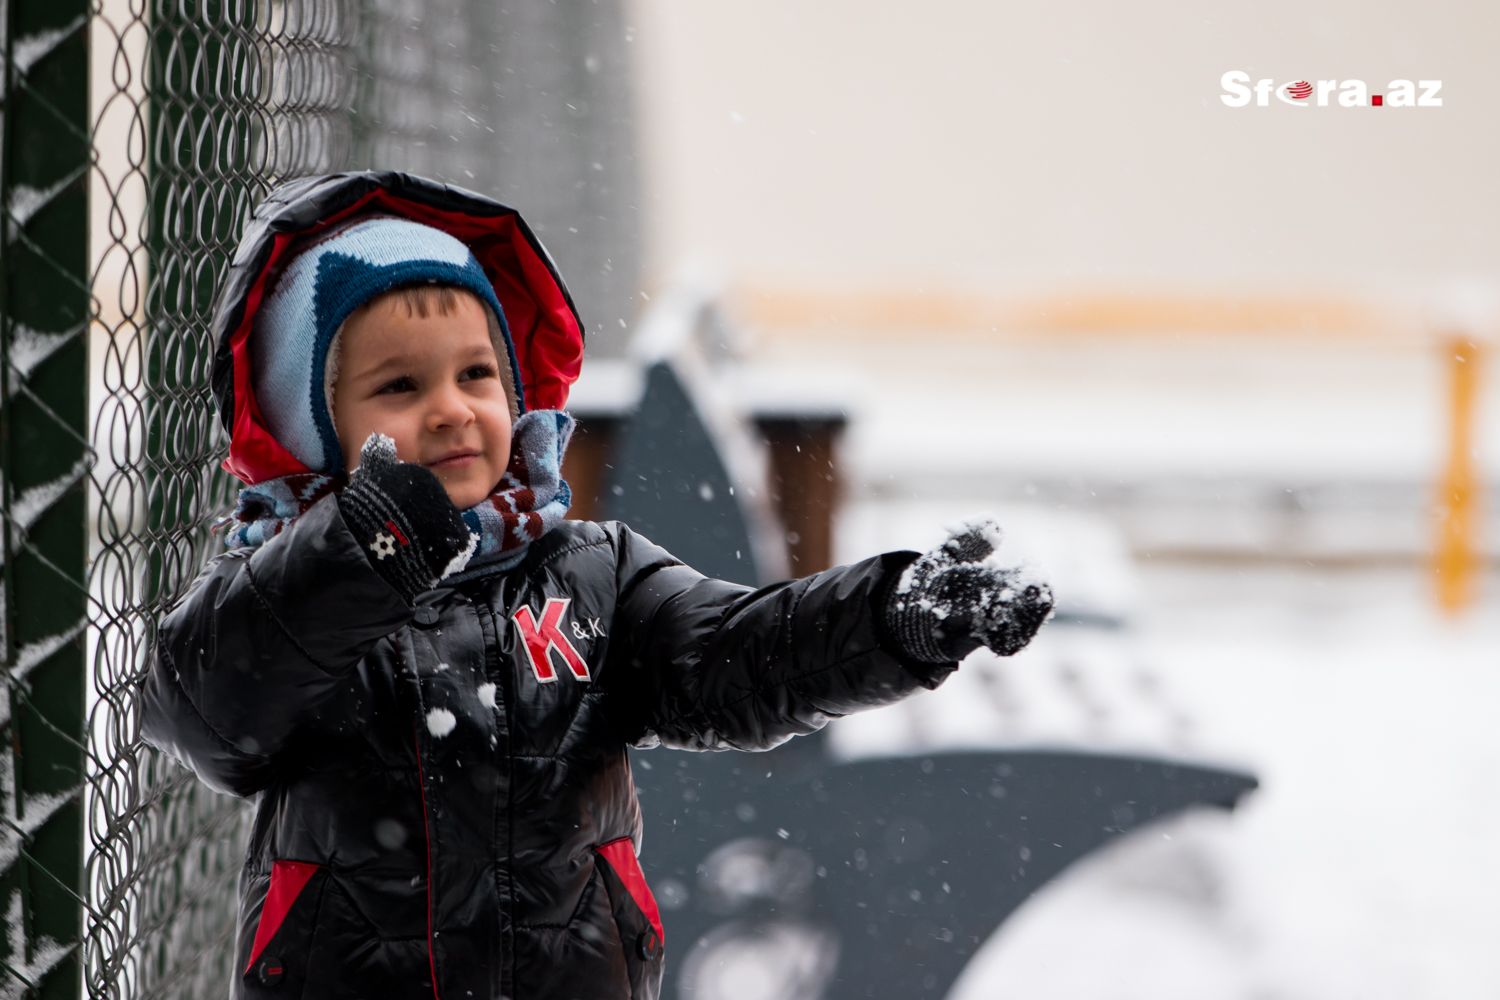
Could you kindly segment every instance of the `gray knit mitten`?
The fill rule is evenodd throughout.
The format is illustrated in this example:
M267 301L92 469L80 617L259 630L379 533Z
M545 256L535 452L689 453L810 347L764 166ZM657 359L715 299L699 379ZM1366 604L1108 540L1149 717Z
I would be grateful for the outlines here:
M361 450L361 462L337 500L345 522L365 550L373 568L411 604L416 595L432 588L439 580L463 568L474 551L479 537L472 535L438 478L422 465L400 462L393 439L377 433L369 435Z
M1005 657L1023 649L1052 612L1053 600L1049 586L1026 567L1000 565L993 558L1001 533L997 524L987 517L971 520L935 549L919 557L906 568L890 592L885 609L885 622L891 635L910 658L927 663L955 662L982 645Z

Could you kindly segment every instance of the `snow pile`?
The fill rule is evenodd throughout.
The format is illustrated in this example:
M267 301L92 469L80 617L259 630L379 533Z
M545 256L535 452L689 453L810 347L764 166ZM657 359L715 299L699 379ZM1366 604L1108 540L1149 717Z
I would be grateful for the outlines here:
M1008 543L1072 552L1080 580L1135 580L1132 589L1096 590L1114 603L1081 600L1064 573L1036 559L1055 582L1060 605L1093 612L1104 606L1131 609L1117 628L1051 622L1027 651L1005 661L979 651L940 690L830 725L831 745L846 758L986 747L1057 747L1145 753L1248 768L1263 782L1234 815L1206 811L1142 829L1071 868L1019 910L972 961L948 999L1142 1000L1479 998L1500 995L1500 968L1486 958L1500 932L1492 888L1500 882L1500 856L1491 843L1500 819L1500 739L1494 735L1500 695L1500 604L1493 597L1462 623L1446 622L1433 611L1423 568L1321 570L1306 566L1198 563L1109 565L1111 547L1080 540L1110 534L1098 523L1065 540L1072 515L1036 515L1057 530L1028 536L1026 511L1001 512ZM844 558L890 545L923 549L954 518L950 503L866 500L846 519ZM1487 594L1500 593L1500 577L1491 577Z
M1500 746L1492 723L1500 703L1500 611L1493 599L1460 624L1445 622L1433 612L1421 569L1323 570L1269 567L1160 566L1144 570L1140 647L1215 745L1234 748L1263 781L1234 816L1204 813L1141 831L1070 870L1016 913L969 966L949 1000L1023 996L1040 1000L1360 997L1369 1000L1481 998L1500 994L1500 970L1487 957L1500 928L1492 897L1500 872L1492 831L1500 824Z

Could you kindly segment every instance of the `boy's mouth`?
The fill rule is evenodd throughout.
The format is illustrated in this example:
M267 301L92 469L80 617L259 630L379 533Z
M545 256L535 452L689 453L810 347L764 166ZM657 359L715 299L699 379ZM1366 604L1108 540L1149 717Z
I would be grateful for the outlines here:
M425 464L428 469L454 469L466 467L482 454L477 449L458 449L443 455Z

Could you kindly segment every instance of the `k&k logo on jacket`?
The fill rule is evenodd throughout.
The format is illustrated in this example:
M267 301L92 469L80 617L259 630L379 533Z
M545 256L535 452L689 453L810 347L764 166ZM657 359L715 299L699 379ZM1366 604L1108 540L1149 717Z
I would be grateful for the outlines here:
M576 680L588 682L591 678L587 663L570 641L561 624L572 598L547 598L539 624L530 607L523 606L513 614L512 620L519 631L529 664L537 680L542 683L553 683L558 678L549 654L556 652ZM590 622L596 634L603 635L596 623Z

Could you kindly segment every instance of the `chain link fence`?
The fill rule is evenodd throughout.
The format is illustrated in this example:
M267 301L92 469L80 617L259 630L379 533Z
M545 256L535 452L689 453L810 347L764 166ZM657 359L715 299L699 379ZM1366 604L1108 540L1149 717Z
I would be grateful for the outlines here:
M219 544L208 529L231 501L237 483L219 467L226 445L208 390L213 347L207 332L208 309L246 216L271 184L290 177L342 168L349 157L357 11L352 0L208 0L154 0L150 6L106 0L95 11L93 195L110 215L106 228L94 227L95 425L96 550L91 576L95 626L90 723L91 788L87 888L93 910L84 944L88 995L103 997L201 997L223 992L232 975L235 887L249 815L244 803L211 792L175 763L140 743L137 693L157 617Z
M554 228L614 317L634 300L634 214L619 48L630 40L618 0L572 0L503 12L473 0L0 0L0 222L0 514L4 521L0 632L6 684L0 715L7 749L0 752L0 997L202 998L223 992L231 978L237 885L251 813L246 803L212 793L173 761L141 743L139 692L159 616L223 542L211 530L239 486L220 466L227 445L210 396L209 308L245 219L271 185L298 176L354 167L407 168L579 222Z
M0 512L4 519L0 613L5 689L0 715L5 745L0 755L0 908L6 927L0 946L0 996L76 996L81 978L78 952L84 801L84 634L88 611L84 519L88 468L86 342L89 312L85 188L89 156L86 24L86 0L58 0L48 5L12 1L3 5L3 135L0 144L0 441Z
M230 259L243 221L268 187L283 179L342 168L349 158L358 12L354 0L97 0L92 19L91 263L94 418L91 705L88 721L89 813L85 886L89 909L81 952L89 997L204 997L224 992L232 974L235 890L250 813L245 803L213 793L169 759L140 742L138 692L157 617L223 542L209 531L239 485L220 466L226 445L208 390L213 347L206 328L213 293Z
M244 803L210 792L188 772L140 742L137 691L157 617L219 544L208 529L231 501L236 484L220 467L226 445L207 389L213 349L206 329L211 297L231 257L242 222L269 185L282 179L344 167L350 147L356 11L352 0L284 0L280 2L161 0L145 5L105 0L93 13L94 331L96 543L91 580L95 625L89 734L91 793L86 889L92 907L83 948L88 995L103 997L202 997L222 992L231 979L236 887L249 813Z

